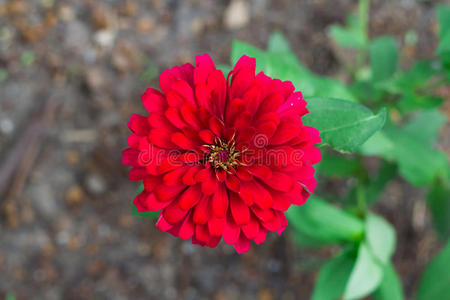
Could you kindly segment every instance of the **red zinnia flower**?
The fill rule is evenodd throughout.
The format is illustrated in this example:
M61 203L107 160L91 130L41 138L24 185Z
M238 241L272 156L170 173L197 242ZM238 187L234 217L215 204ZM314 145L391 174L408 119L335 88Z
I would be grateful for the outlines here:
M191 238L194 244L215 247L222 238L240 253L248 251L252 239L257 245L265 240L267 231L275 231L280 234L288 224L284 213L291 204L302 205L316 186L313 165L321 160L320 150L313 145L321 141L317 129L302 125L301 117L308 113L301 92L296 92L291 82L272 79L261 72L255 76L255 58L242 56L226 79L221 71L217 69L208 54L196 56L196 67L189 63L166 70L159 77L161 91L149 88L141 97L149 116L132 115L128 124L132 132L128 139L129 148L123 151L123 163L133 167L129 173L130 180L143 180L144 190L133 200L138 212L161 210L157 223L157 227L185 240Z

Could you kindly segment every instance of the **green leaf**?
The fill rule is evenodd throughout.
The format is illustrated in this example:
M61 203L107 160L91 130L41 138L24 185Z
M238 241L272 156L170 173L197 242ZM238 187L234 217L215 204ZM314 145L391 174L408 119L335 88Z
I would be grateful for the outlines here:
M311 96L342 99L344 100L356 102L356 99L349 89L341 82L337 80L331 78L321 77L315 77L311 80L315 91ZM308 96L306 93L304 96Z
M343 299L359 299L364 297L368 295L374 291L380 284L382 280L383 275L383 271L381 266L377 263L376 259L365 244L362 242L359 248L357 257L356 262L346 286Z
M373 295L374 300L404 300L404 295L401 281L393 265L389 263L383 267L383 277L382 281L380 285Z
M450 79L450 51L445 50L449 48L450 22L450 6L439 5L437 8L438 21L439 27L439 41L438 51L441 56L441 60L444 66L447 70L447 79Z
M217 65L216 68L220 70L221 70L224 75L225 78L227 78L228 74L232 69L230 66L226 65Z
M288 219L294 230L294 234L297 232L318 244L314 245L315 246L338 243L351 241L352 242L360 240L363 236L364 226L362 221L356 217L312 195L309 200L304 205L291 207L286 213Z
M389 124L382 130L381 134L375 135L364 144L359 150L366 155L378 155L385 159L396 162L399 167L399 173L412 184L418 186L428 185L432 183L435 178L445 173L447 169L448 164L446 156L442 153L431 148L409 133L402 129Z
M359 184L355 184L351 190L342 200L343 203L355 203L358 201L358 197L364 197L367 205L373 204L379 197L381 195L387 184L389 182L396 176L397 172L397 168L395 164L386 161L382 161L381 166L379 170L376 175L367 174L368 178L368 181L363 181Z
M437 8L437 12L439 27L439 35L440 39L443 39L450 30L450 6L446 5L438 5Z
M279 32L275 32L270 36L268 44L268 51L271 52L291 52L290 44L289 43L285 37Z
M450 274L449 270L450 262L450 240L445 247L432 261L428 266L425 271L420 281L417 296L417 300L438 300L447 299L450 294Z
M434 182L428 194L427 199L430 210L432 214L433 222L436 230L442 239L448 239L450 236L450 181L447 179L441 179Z
M367 42L363 26L357 17L353 16L349 16L347 20L347 26L343 27L338 25L331 25L329 33L332 39L340 46L344 48L351 48L360 49L365 47Z
M324 151L322 153L322 158L321 162L317 166L317 172L322 175L329 177L343 178L356 176L363 168L359 160L353 159L347 156L331 154Z
M374 214L370 213L366 216L365 230L366 234L365 235L367 245L371 250L375 257L379 259L382 263L387 264L395 250L396 237L394 228L383 218Z
M395 72L397 67L398 53L396 42L393 38L388 36L383 36L385 37L380 37L372 41L369 48L370 59L372 72L372 77L374 81L381 81L386 80L392 77Z
M366 200L367 204L373 204L381 194L388 183L395 177L397 169L395 164L383 161L379 171L375 178L371 179L365 188Z
M439 54L444 55L450 53L450 32L447 32L443 38L441 39L440 39L438 47L436 50L436 54Z
M346 285L355 263L355 255L351 248L350 250L344 251L335 257L329 260L321 267L312 295L312 300L332 300L340 298L345 290Z
M314 127L318 129L324 145L329 145L338 151L347 152L351 152L355 150L367 140L371 136L383 127L386 117L386 110L382 109L379 113L375 115L367 108L357 103L334 99L312 97L307 99L308 103L307 107L310 113L303 118L305 125Z
M356 101L355 97L344 84L334 79L316 75L309 71L304 65L299 62L294 53L289 50L284 52L267 52L240 41L233 41L231 55L231 64L234 65L242 55L247 55L256 59L256 72L264 71L265 74L274 78L291 81L296 88L302 92L303 96L330 96L351 101ZM287 44L277 48L273 43L279 43L282 38L286 44L288 42L277 33L269 44L270 49L279 50L286 50Z
M136 207L133 203L131 209L131 214L134 216L138 217L151 218L153 219L158 217L159 215L159 211L155 212L149 212L151 211L143 212L138 212ZM138 189L136 193L136 195L137 195L143 191L145 185L141 184Z
M413 91L406 91L398 102L397 106L404 116L405 115L414 111L418 109L432 109L436 108L442 104L443 99L439 97L430 96L426 96L416 93Z
M437 140L439 132L442 127L446 123L446 119L445 115L438 110L420 110L404 127L405 132L413 136L418 140L423 143L427 145L432 146Z

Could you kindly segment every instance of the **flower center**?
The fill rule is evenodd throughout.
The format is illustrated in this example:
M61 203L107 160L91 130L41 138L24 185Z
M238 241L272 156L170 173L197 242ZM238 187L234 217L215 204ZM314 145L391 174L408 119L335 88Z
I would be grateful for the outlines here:
M240 162L236 159L239 157L240 153L235 146L234 138L227 142L217 137L213 145L205 145L205 147L209 149L209 153L206 154L206 161L212 165L214 169L221 169L227 172L230 172L230 169L240 164Z

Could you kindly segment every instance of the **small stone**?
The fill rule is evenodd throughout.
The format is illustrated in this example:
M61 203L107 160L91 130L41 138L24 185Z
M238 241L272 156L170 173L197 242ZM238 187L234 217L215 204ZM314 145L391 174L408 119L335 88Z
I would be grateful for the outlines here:
M96 32L94 36L94 41L95 39L96 43L103 47L107 48L111 48L113 45L116 37L116 33L114 31L104 29L106 30L101 30Z
M72 186L67 190L65 198L67 203L72 206L77 205L81 203L85 196L83 189L79 186L77 185L73 185L75 186Z
M246 1L240 0L233 0L230 4L225 11L224 18L224 22L225 26L229 29L237 29L245 27L249 23L250 19L249 10L249 5Z
M88 67L85 73L86 78L86 82L90 89L93 90L98 90L103 88L106 84L105 75L102 70L98 67Z
M106 190L106 185L103 179L99 176L95 174L90 174L87 178L86 180L86 184L88 191L94 194L101 194L105 192Z
M266 288L262 288L258 293L258 299L261 300L272 300L273 298L272 292L268 289Z
M17 0L13 1L8 1L7 4L7 10L8 14L12 15L17 14L23 14L27 12L28 8L26 1L20 0Z
M0 120L0 131L4 134L8 135L12 133L14 129L14 124L12 120L8 118L4 118Z
M137 21L136 28L138 32L138 33L143 34L147 33L152 30L155 26L156 25L154 19L153 19L150 17L146 16L141 18Z
M119 220L120 225L125 228L129 228L133 225L134 221L133 216L132 218L131 214L125 214L121 216Z
M135 16L138 10L138 6L136 2L132 0L127 0L120 8L120 13L126 16L131 17Z
M66 154L66 162L71 165L74 165L80 162L80 155L78 151L74 150L69 150Z
M106 6L104 6L100 5L95 7L92 13L92 21L95 28L104 30L105 29L109 29L113 27L114 26L116 17L112 11Z
M59 9L59 16L61 20L66 21L70 21L74 19L75 17L75 13L72 7L68 5L61 5Z
M121 72L126 72L131 70L135 70L139 68L142 60L142 55L134 44L130 43L132 42L122 40L122 41L118 42L115 47L112 56L112 63L115 68Z

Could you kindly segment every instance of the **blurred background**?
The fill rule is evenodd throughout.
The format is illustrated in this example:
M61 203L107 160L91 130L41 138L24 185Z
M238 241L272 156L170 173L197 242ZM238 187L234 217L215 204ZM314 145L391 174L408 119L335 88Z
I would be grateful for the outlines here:
M130 205L139 183L127 180L128 168L121 165L121 151L125 148L128 134L126 123L131 113L144 111L139 98L147 87L158 87L158 74L167 67L193 61L196 54L209 53L218 64L228 64L232 39L238 39L263 47L271 33L277 30L285 34L299 58L309 69L319 74L341 78L348 53L338 49L326 34L329 25L344 22L347 15L356 9L356 1L344 0L248 0L225 1L201 0L102 0L0 0L0 300L8 296L22 299L308 299L314 284L318 267L336 251L332 248L310 250L295 245L287 232L281 236L270 234L267 242L239 256L230 246L221 244L215 249L201 248L156 230L153 220L131 217ZM390 183L374 210L386 217L397 229L398 241L394 264L402 279L407 298L411 298L425 266L442 245L433 232L423 190L411 187L400 178ZM431 57L437 44L437 29L434 6L445 1L372 0L369 31L371 35L392 34L401 46L402 58L401 65L407 67L416 59ZM450 128L448 124L441 133L440 147L449 154ZM445 97L444 112L450 118L450 90L447 86L441 91ZM326 188L338 190L346 183L338 181Z

